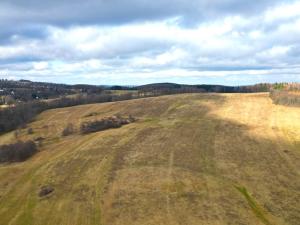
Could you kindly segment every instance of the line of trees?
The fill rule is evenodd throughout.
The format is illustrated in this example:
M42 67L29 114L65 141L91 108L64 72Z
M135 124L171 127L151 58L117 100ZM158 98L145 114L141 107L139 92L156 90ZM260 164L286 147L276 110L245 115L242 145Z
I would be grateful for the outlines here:
M31 121L40 113L46 110L50 109L67 107L86 104L96 103L100 103L118 101L128 100L133 98L146 97L141 95L134 95L131 93L127 93L122 95L100 94L80 95L76 97L64 97L57 99L49 101L34 101L26 103L22 103L15 105L17 106L5 108L0 110L0 133L11 131L19 127L23 126L27 123Z

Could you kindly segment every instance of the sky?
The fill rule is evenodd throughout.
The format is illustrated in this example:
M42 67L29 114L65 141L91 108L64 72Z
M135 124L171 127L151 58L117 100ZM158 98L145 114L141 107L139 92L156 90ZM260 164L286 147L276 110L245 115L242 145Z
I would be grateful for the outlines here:
M81 83L103 85L135 85L160 82L170 82L190 84L212 84L241 85L268 82L300 82L300 1L284 0L188 0L84 0L0 0L0 79L23 79L70 84Z

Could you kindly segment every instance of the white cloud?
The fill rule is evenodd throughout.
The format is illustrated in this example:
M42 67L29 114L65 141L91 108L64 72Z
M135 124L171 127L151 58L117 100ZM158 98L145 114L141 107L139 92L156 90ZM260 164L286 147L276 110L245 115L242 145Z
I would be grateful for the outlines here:
M33 69L36 70L44 70L48 68L48 62L34 62L33 65Z
M57 75L78 78L112 80L120 81L122 77L132 78L132 83L136 79L176 78L214 77L262 75L266 76L279 75L278 71L300 77L297 59L297 49L300 49L300 23L299 2L293 3L270 7L267 11L256 15L252 14L249 16L230 14L210 20L199 20L190 26L182 26L182 15L162 19L142 21L111 26L107 25L76 25L67 27L50 25L43 25L45 36L41 38L35 38L35 35L22 36L22 34L13 34L8 42L0 45L0 70L23 77L52 77ZM289 68L295 68L292 72Z
M0 46L0 59L5 59L15 57L22 55L28 51L25 47L26 46L19 45L21 46L3 46L5 47Z
M298 1L296 1L292 3L283 3L275 7L273 7L266 11L265 16L266 23L267 22L273 22L277 20L288 19L294 18L296 17L300 17L300 2Z
M262 52L257 54L257 56L267 58L273 58L271 59L276 58L286 56L286 55L291 48L291 46L275 46Z

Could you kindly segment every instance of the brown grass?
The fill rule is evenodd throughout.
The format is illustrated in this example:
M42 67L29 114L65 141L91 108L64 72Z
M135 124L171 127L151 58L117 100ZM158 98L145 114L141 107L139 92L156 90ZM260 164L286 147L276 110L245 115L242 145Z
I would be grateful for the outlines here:
M43 224L82 225L100 224L105 225L143 225L172 224L176 225L261 224L286 224L297 225L300 220L300 211L298 205L300 198L300 181L299 177L300 159L300 109L273 104L267 94L185 94L112 103L94 104L46 111L39 116L36 121L28 125L36 131L29 136L24 128L20 131L19 139L24 140L45 137L40 152L26 162L0 166L0 225L39 225ZM62 131L70 122L78 129L82 122L102 119L116 114L131 115L140 120L120 128L84 135L76 134L65 137L60 136ZM46 198L40 198L38 194L41 188L47 184L56 190ZM14 132L0 136L0 144L14 142ZM246 195L241 193L236 187L246 187ZM92 117L84 116L93 112L100 112Z

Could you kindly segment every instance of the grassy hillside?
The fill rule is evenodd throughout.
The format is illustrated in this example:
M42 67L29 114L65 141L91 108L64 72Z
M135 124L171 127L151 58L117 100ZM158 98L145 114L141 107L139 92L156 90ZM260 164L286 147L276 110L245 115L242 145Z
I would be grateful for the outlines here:
M39 152L26 162L0 165L0 225L90 225L94 224L111 225L191 225L246 224L269 225L282 224L298 225L300 220L300 209L297 205L300 201L300 108L286 107L273 104L267 94L184 94L119 102L79 106L45 111L32 123L27 126L33 129L33 134L28 134L26 128L20 132L19 139L26 140L41 137L45 138ZM61 133L68 123L73 123L78 130L81 122L104 118L118 113L125 116L131 115L139 120L123 127L85 135L78 133L62 138ZM0 137L0 144L15 142L15 134L11 132ZM40 188L46 185L53 187L54 191L46 197L39 197Z

